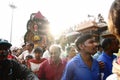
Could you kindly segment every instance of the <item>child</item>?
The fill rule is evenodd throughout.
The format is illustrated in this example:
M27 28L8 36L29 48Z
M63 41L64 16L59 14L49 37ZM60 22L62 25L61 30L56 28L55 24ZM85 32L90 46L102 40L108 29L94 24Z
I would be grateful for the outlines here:
M28 60L28 64L27 65L30 70L31 68L31 72L32 70L36 75L38 71L41 63L45 60L47 60L45 58L41 58L43 54L43 52L41 48L40 47L36 47L38 48L35 48L34 53L35 54L35 58Z

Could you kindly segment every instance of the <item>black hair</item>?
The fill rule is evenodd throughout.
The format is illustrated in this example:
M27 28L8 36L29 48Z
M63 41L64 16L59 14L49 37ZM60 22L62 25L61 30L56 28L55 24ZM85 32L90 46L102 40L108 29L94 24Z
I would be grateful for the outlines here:
M32 59L34 57L31 55L27 55L26 58L26 60Z
M34 43L32 42L27 42L26 45L30 45L33 49L34 47Z
M111 45L112 47L113 41L115 39L111 38L106 38L101 41L101 45L104 51L108 50Z
M36 47L34 51L34 53L42 53L43 55L43 51L40 47Z
M77 46L80 44L84 44L85 41L93 37L95 37L91 34L85 33L87 34L84 34L78 37L75 41L75 45L78 51L79 50L81 49Z

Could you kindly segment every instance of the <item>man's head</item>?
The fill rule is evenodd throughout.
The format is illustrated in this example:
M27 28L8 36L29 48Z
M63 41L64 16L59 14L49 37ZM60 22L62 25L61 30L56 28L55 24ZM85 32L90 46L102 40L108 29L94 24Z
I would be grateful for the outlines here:
M112 4L110 10L109 9L108 22L108 27L109 31L113 34L120 40L120 0L115 0Z
M51 45L49 49L50 55L52 60L55 61L59 59L60 57L61 51L61 47L59 45L55 44Z
M26 45L26 50L31 50L29 51L33 50L34 46L33 42L27 42Z
M7 56L9 52L9 50L12 45L12 44L7 41L8 40L0 39L0 61L4 61L2 60L6 59Z
M37 46L34 50L35 57L36 59L40 59L42 57L43 53L43 52L42 48L38 47Z
M78 39L76 39L75 43L77 50L84 53L88 53L88 54L92 55L97 52L97 47L98 45L96 41L95 42L95 38L94 35L90 34L85 34L81 35Z
M101 41L101 45L104 51L107 52L109 52L113 54L113 53L117 53L119 49L119 43L117 39L113 38L106 38ZM108 54L109 54L110 53L108 53Z

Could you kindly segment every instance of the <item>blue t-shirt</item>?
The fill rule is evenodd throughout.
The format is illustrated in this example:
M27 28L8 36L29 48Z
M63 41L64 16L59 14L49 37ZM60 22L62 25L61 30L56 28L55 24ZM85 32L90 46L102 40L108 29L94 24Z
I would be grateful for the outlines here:
M104 73L103 80L107 80L106 79L110 74L112 74L112 64L113 60L117 57L114 55L110 56L112 57L108 56L105 52L101 52L103 53L98 57L98 59L96 60L104 62L105 66L103 70L102 69L102 73Z
M67 63L64 73L62 77L62 80L100 80L99 66L97 60L93 59L92 68L90 69L83 61L80 55L81 54L77 54L76 56Z

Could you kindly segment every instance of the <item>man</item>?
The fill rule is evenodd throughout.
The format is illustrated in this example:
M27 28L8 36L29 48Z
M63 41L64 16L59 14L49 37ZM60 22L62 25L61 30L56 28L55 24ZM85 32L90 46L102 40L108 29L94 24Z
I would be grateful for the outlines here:
M21 53L18 57L18 58L20 62L21 63L25 64L26 56L31 55L33 58L34 56L34 52L33 54L34 48L34 44L31 42L27 42L26 45L26 50Z
M119 48L119 44L117 39L113 38L107 38L103 39L103 40L101 44L102 48L103 48L103 52L102 53L98 58L97 60L100 61L104 62L105 67L104 68L102 71L103 75L104 73L103 80L107 80L106 79L111 73L112 75L112 64L113 60L117 57L112 53L118 53Z
M46 60L45 58L42 58L43 52L42 48L38 47L37 46L34 50L35 58L31 59L27 61L28 65L27 63L28 68L32 70L35 74L37 74L39 70L39 68L42 62Z
M11 43L10 43L6 40L0 39L0 80L19 80L17 79L24 80L22 79L27 80L40 80L34 75L36 74L34 74L30 71L27 69L27 67L21 64L20 64L17 62L16 61L7 59L7 58L9 51L10 47L12 46Z
M44 61L44 62L41 63L40 68L38 74L39 79L42 80L61 80L62 75L66 64L66 61L61 60L60 56L61 52L61 50L60 46L56 45L58 44L54 44L50 46L49 50L50 58L49 59Z
M83 34L85 35L81 35L75 42L76 47L78 51L78 54L67 63L64 73L62 77L62 80L99 80L100 76L99 71L99 62L98 64L97 60L93 59L92 56L93 55L97 52L97 47L98 45L96 41L95 40L94 36L90 34Z

